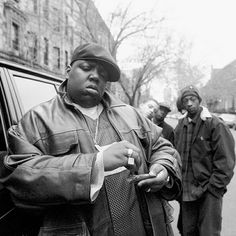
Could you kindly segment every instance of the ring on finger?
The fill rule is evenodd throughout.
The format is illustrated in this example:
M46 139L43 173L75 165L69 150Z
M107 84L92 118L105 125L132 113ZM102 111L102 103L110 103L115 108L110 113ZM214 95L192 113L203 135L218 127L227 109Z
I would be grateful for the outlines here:
M127 149L128 157L128 158L132 156L133 152L133 149L129 148Z
M151 188L149 188L145 191L148 192L152 191L151 190Z
M134 150L130 148L127 150L128 154L128 164L129 166L133 166L134 164L134 158L132 158L133 151Z
M128 164L129 166L133 166L134 164L134 158L130 157L128 159Z

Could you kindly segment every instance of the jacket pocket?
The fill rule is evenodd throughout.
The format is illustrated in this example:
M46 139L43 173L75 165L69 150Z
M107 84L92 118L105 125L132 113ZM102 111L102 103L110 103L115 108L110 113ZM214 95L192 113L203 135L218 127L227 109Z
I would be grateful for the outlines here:
M207 156L211 155L212 151L212 144L210 140L202 136L198 137L197 137L194 144L193 143L195 151L197 154L199 158L205 158L205 156Z
M76 147L78 147L78 137L76 131L69 131L67 132L66 132L54 134L43 139L43 141L46 153L47 153L54 156L58 156L62 154L68 154Z
M72 225L67 225L55 227L44 227L40 228L40 231L38 236L90 236L90 234L85 223L83 222Z

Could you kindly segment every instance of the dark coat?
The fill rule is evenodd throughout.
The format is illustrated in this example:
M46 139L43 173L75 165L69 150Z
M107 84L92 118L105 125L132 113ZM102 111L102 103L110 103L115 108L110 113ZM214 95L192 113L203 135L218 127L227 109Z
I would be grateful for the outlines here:
M163 129L162 131L162 135L165 139L169 140L174 146L174 139L175 135L174 132L174 128L164 121L159 124L157 125Z
M197 121L194 131L192 139L192 144L190 149L190 153L192 160L193 165L192 165L194 177L195 177L197 181L205 191L207 190L217 197L223 196L226 191L226 187L230 181L233 176L233 171L235 164L235 150L234 152L235 144L234 139L228 127L217 117L212 115L204 108L208 115L204 116L202 111L201 116ZM184 125L187 124L187 117L179 120L179 122L175 130L175 146L182 157L184 149L183 134Z
M14 201L17 206L31 208L45 208L44 225L48 227L53 235L58 235L59 230L67 229L67 233L74 230L81 235L88 235L83 218L92 213L92 207L95 203L90 200L90 188L91 178L97 151L87 128L82 114L67 100L62 85L59 95L51 100L40 105L26 113L18 125L10 128L9 133L9 138L11 154L5 158L6 176L1 176L6 187L11 190ZM179 194L181 187L181 178L180 169L176 160L180 157L167 141L160 137L161 131L150 121L141 116L134 108L119 101L108 93L105 93L103 103L109 120L121 139L127 140L139 147L141 151L140 156L142 163L138 173L148 173L148 164L160 163L167 168L173 182L172 188L165 188L157 193L143 193L143 199L146 205L147 216L144 220L145 223L147 218L151 223L151 230L154 236L170 235L167 231L168 221L165 209L166 200L172 200ZM97 229L93 231L93 235L110 235L111 226L108 211L105 207L101 207L100 214L95 216L101 224L96 221ZM105 197L98 201L100 206L106 206Z

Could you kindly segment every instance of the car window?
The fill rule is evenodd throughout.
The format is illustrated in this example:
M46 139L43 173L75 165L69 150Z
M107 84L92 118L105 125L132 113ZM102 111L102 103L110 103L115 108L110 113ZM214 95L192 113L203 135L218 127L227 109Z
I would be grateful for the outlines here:
M2 110L0 108L0 152L2 151L6 151L7 149L6 138L6 134L4 130L4 127Z
M49 100L57 94L56 87L55 88L54 84L47 83L43 81L39 81L16 76L14 76L14 80L18 90L25 113L28 110L38 104Z
M9 128L7 122L7 115L6 108L4 100L3 90L2 88L2 84L0 84L0 152L6 151L8 147L7 142L7 129ZM1 160L0 162L1 164Z

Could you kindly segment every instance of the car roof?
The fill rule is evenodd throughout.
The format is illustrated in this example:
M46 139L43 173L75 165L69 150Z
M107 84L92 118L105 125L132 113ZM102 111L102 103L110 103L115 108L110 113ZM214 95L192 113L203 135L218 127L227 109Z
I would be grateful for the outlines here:
M53 74L52 72L44 70L45 69L31 67L27 65L23 65L15 62L11 62L3 59L0 59L0 67L4 67L10 69L11 69L25 73L40 77L43 77L53 81L61 82L65 79L61 77L63 76L58 75L58 76Z

